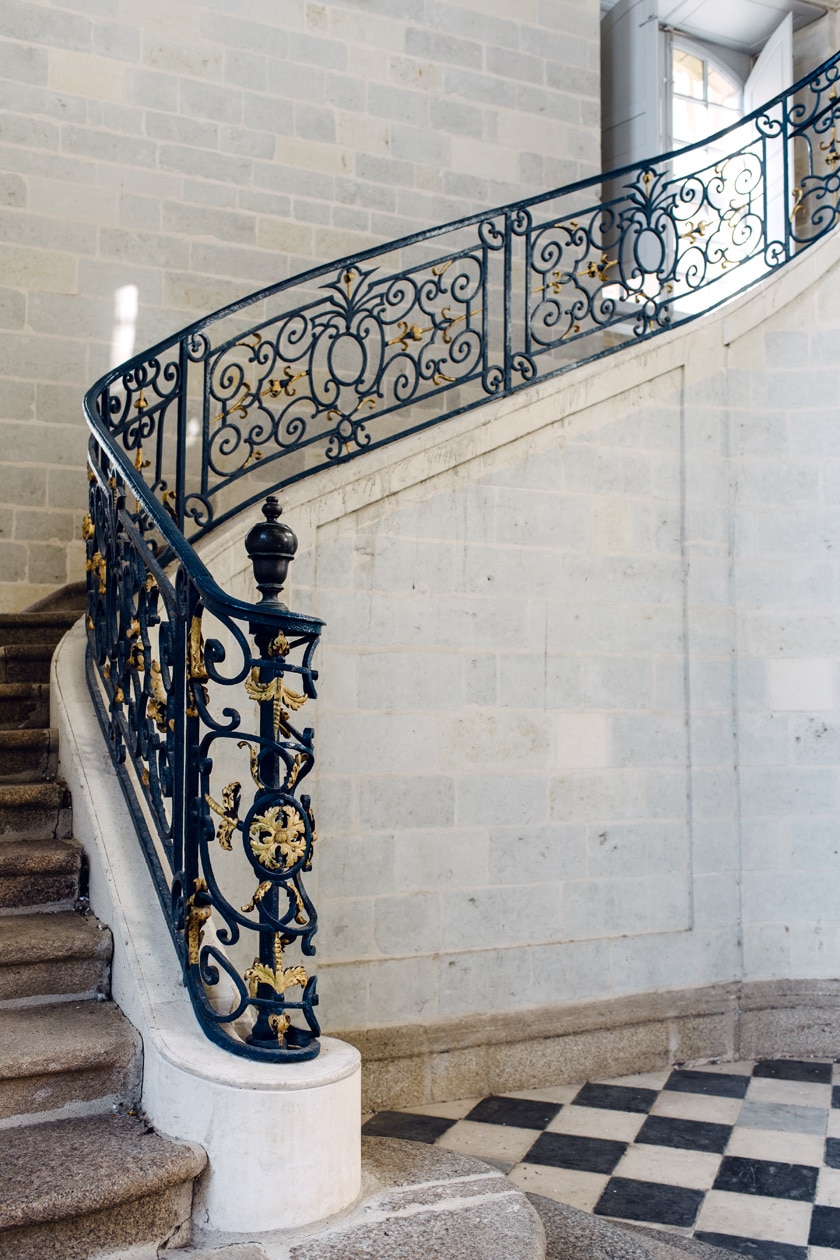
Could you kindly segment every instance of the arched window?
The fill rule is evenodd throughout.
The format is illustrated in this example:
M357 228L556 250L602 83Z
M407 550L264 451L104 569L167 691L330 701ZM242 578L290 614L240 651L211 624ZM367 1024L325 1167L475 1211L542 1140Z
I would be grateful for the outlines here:
M713 57L704 45L674 36L671 42L670 82L671 86L671 131L672 147L678 149L701 140L737 122L743 112L743 84L729 67Z

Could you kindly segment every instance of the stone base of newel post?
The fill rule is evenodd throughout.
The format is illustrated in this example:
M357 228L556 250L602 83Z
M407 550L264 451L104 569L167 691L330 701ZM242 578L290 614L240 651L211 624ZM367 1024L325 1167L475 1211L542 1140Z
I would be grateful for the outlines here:
M317 1059L288 1065L262 1064L226 1055L206 1042L205 1061L177 1065L154 1054L147 1056L144 1078L144 1104L152 1122L162 1132L200 1143L208 1153L208 1167L197 1188L192 1219L201 1230L250 1235L311 1225L344 1211L359 1197L361 1170L360 1109L360 1056L353 1046L325 1036ZM231 1068L221 1080L217 1055L228 1060Z

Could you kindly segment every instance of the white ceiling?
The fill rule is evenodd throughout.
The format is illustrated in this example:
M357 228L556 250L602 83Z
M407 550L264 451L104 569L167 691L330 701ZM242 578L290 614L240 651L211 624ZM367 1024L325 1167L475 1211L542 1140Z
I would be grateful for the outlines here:
M672 26L689 35L744 52L755 53L760 49L788 12L793 14L795 31L824 15L825 7L803 0L659 0L658 13L660 24ZM618 0L602 0L602 13L611 9Z

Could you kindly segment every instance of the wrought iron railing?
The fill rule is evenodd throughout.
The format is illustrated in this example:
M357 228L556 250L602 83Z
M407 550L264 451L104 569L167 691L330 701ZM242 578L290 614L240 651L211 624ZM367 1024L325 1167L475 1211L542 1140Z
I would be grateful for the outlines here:
M313 765L313 731L296 727L292 717L315 693L312 659L322 623L290 612L276 599L283 578L261 576L263 601L255 606L230 597L216 584L190 544L270 492L420 429L696 318L759 280L827 233L838 222L840 53L774 101L701 145L378 247L277 284L195 323L106 375L89 392L84 403L91 431L91 507L87 522L89 680L203 1027L212 1038L240 1054L275 1059L310 1057L318 1052L315 980L283 956L295 944L311 956L317 916L303 886L316 838L311 802L299 789ZM270 566L288 564L289 544L269 500L265 530L250 540ZM240 714L241 696L257 704L252 730ZM290 1023L298 1011L307 1027Z

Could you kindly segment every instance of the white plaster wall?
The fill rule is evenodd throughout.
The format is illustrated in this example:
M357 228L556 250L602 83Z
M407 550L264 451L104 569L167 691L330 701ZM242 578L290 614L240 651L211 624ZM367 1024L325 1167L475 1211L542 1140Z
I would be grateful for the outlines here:
M302 538L289 589L290 605L326 618L319 699L312 710L319 760L313 795L321 839L312 888L321 914L318 967L326 1028L354 1029L729 980L834 975L840 898L838 871L838 575L840 240L829 237L766 285L707 319L290 488L285 516ZM206 548L214 568L245 595L253 592L242 549L245 521Z
M117 288L133 284L140 290L135 347L150 346L195 318L288 275L379 242L597 173L599 147L598 0L373 0L95 0L3 0L0 51L3 133L0 142L0 442L0 608L18 608L83 572L78 532L85 506L83 392L109 365Z

